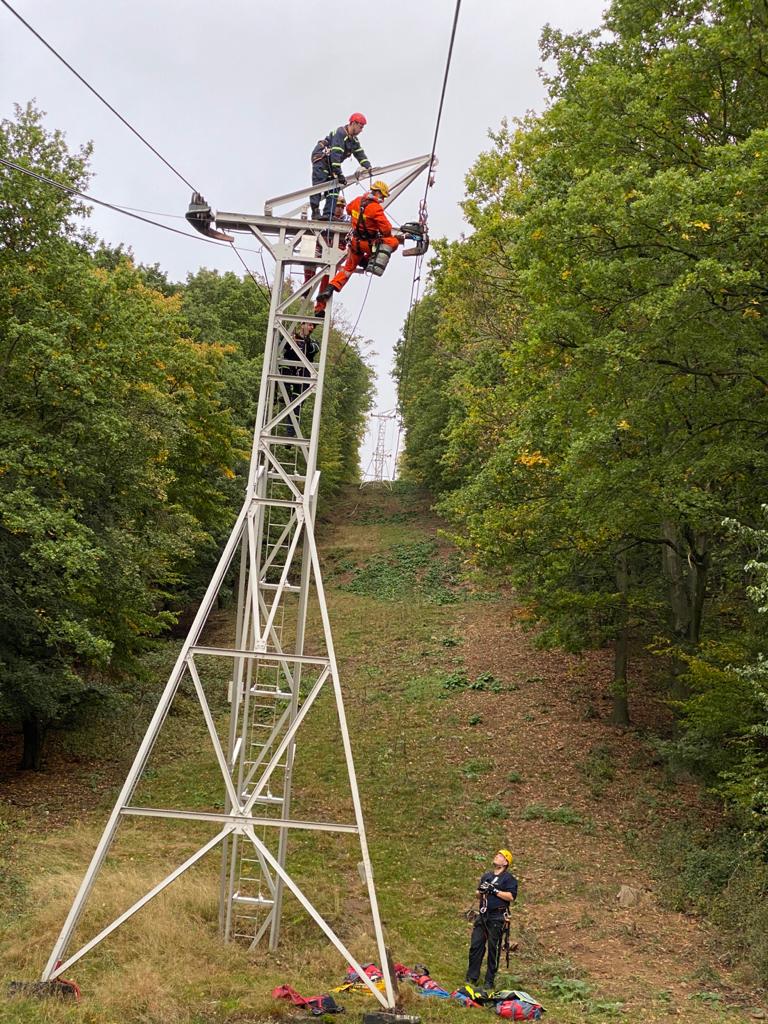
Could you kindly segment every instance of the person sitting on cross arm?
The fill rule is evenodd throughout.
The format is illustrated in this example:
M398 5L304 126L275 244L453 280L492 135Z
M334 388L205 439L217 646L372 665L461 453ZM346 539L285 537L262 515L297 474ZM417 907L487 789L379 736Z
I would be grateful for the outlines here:
M393 253L404 239L403 234L394 232L381 204L389 194L389 188L385 182L378 180L372 183L370 192L351 201L346 208L353 226L349 236L348 254L345 262L328 284L318 291L314 314L323 315L329 298L343 288L358 266L366 266L372 254L374 244L385 246Z

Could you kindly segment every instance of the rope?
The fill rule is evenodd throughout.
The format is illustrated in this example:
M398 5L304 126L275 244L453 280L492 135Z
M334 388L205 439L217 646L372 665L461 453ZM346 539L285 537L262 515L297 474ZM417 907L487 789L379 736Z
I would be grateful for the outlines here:
M127 128L185 184L194 192L198 190L135 128L48 42L13 7L7 0L0 0L3 5L73 74L77 77L79 81L117 117Z
M265 299L268 306L271 304L271 297L255 276L246 263L237 247L233 243L229 243L243 266L246 272L250 277ZM266 276L266 269L265 271L265 278Z
M368 296L373 276L369 274L366 289L362 303L355 322L349 333L348 337L339 351L331 367L331 371L335 370L341 358L354 339L355 332L360 321Z

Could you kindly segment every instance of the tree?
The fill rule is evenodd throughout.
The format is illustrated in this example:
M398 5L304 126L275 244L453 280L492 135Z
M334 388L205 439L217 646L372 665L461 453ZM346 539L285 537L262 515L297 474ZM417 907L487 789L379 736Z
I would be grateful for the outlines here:
M71 218L79 209L66 195L48 190L13 171L0 176L2 199L0 283L0 527L0 665L2 669L1 716L24 725L23 767L39 767L45 729L107 694L151 636L165 627L172 618L163 609L169 589L180 582L180 567L229 513L219 482L229 474L241 439L220 399L219 372L224 350L191 341L177 299L147 288L141 273L124 259L107 271L89 255L89 240L78 233ZM86 159L68 156L60 135L43 131L40 114L28 107L13 124L4 122L0 145L11 158L79 188L84 181Z
M409 465L441 468L431 480L443 493L442 507L457 525L457 536L482 562L507 571L544 626L543 640L574 646L612 640L616 647L616 719L626 718L625 671L627 640L666 637L677 694L684 695L686 661L701 642L708 607L716 611L733 579L734 546L720 527L725 514L753 520L766 484L766 400L764 196L766 15L761 5L683 0L662 9L647 0L616 0L608 10L603 31L569 36L547 29L542 42L551 104L544 114L501 127L467 176L466 214L475 233L444 250L434 272L434 352L446 347L454 356L437 388L453 406L447 424L425 444L413 422L407 444Z

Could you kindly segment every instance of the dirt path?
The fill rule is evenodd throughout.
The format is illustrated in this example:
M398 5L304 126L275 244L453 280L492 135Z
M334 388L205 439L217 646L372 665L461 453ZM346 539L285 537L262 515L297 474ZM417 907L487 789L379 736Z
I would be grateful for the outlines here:
M697 919L662 908L646 859L634 855L632 848L655 842L665 821L695 806L695 786L669 786L659 770L648 764L648 751L635 731L619 730L608 723L610 658L599 651L576 657L538 651L505 604L461 609L457 622L466 640L464 650L470 678L486 672L518 686L508 706L508 745L496 758L496 777L506 778L510 766L520 772L520 782L506 788L517 812L506 822L519 854L527 897L521 917L523 935L548 956L564 958L627 1006L673 1012L682 1020L702 1020L702 998L751 1005L754 997L738 991L718 958L708 929ZM497 699L486 693L467 697L482 712ZM651 725L654 709L650 704L637 708L636 715ZM619 902L622 885L632 888Z
M645 736L669 728L669 710L648 690L632 695L633 726L628 731L610 725L611 652L595 651L578 656L536 649L534 633L526 629L511 595L497 595L489 600L465 600L442 609L443 630L455 637L452 661L471 681L491 679L501 692L459 688L443 706L434 705L432 722L446 768L477 764L477 777L466 781L459 808L471 830L473 815L497 814L498 830L514 851L523 894L515 919L520 945L514 967L519 983L545 983L568 1006L597 1020L620 1013L634 1020L708 1021L761 1019L760 994L740 986L706 924L696 917L667 909L652 873L652 850L669 821L714 814L692 782L671 781L655 761ZM335 529L326 537L329 549L338 544L361 561L390 545L393 522L435 538L441 524L413 499L407 508L392 494L368 492L339 512ZM456 836L459 849L474 849L467 836ZM434 557L444 557L447 550L441 541Z

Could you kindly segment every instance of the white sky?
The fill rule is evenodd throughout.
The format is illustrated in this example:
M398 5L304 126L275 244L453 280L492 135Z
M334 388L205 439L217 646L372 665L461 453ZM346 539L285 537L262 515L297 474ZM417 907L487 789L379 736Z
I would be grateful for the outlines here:
M363 4L326 0L81 0L12 0L14 7L219 210L262 213L265 198L310 184L309 153L316 139L345 122L352 110L361 110L369 120L360 140L374 164L385 164L430 151L454 9L454 0L388 0ZM430 234L456 238L465 227L460 210L464 175L503 117L543 108L544 92L537 74L539 33L546 22L567 30L597 26L607 0L539 0L538 4L500 0L463 0L437 148L440 163L429 201ZM104 107L10 12L0 5L0 117L13 117L13 105L33 99L48 114L47 126L64 130L71 149L88 140L94 141L92 195L117 204L183 215L189 200L189 190ZM90 224L105 241L129 245L140 262L159 263L174 280L202 266L243 272L233 252L172 235L97 206ZM372 340L379 385L375 410L392 410L396 400L391 373L392 351L407 311L414 261L396 254L383 278L373 280L357 331ZM394 219L415 219L424 184L416 183L390 208ZM343 292L343 305L352 323L358 316L368 279L355 276ZM363 469L370 461L376 426L361 452ZM262 271L257 256L246 254L254 270Z

